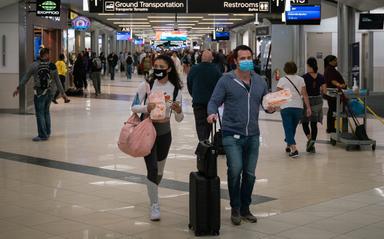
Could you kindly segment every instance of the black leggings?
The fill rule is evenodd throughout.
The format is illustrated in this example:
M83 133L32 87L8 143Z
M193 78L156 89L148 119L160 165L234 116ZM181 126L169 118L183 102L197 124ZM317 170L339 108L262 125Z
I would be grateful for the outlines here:
M335 125L336 118L333 115L334 112L336 112L336 104L337 106L336 98L334 98L330 97L328 100L328 107L329 105L327 116L327 131L330 132L336 132Z
M318 131L317 124L317 122L310 122L311 127L311 131L309 127L309 122L304 122L302 123L303 129L304 131L306 136L311 135L311 139L314 140L316 140Z
M151 152L148 156L144 157L147 169L147 178L154 183L158 185L160 183L162 176L162 171L159 175L158 168L158 161L162 161L166 159L168 155L172 140L172 136L170 131L168 134L162 135L156 137L156 140Z

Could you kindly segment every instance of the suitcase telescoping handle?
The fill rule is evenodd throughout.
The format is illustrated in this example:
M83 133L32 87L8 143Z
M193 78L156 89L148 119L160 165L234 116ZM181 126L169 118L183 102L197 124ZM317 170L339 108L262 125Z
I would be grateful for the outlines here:
M215 120L213 124L213 129L211 131L211 141L213 144L214 140L214 135L217 131L217 121ZM218 120L220 128L221 130L222 126L221 121L220 114L221 113L217 112L218 118Z

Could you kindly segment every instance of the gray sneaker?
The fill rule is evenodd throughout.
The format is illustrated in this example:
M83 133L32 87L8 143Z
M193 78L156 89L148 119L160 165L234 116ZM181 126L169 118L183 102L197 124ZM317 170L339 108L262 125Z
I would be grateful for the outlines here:
M251 223L257 223L257 219L249 210L245 211L247 212L241 213L241 217L245 220Z
M241 223L241 218L240 211L241 210L232 208L231 213L231 222L235 225L240 225Z

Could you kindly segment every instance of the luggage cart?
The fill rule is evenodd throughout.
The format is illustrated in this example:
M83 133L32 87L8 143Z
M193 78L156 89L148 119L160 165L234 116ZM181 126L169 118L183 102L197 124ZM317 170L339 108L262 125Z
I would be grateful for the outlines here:
M370 146L374 152L376 148L376 140L361 140L356 137L354 133L349 132L348 127L349 126L353 127L350 122L347 113L343 112L344 106L342 100L341 102L341 97L343 93L348 97L349 99L353 99L359 97L361 98L364 103L364 114L357 116L363 119L363 123L366 128L367 122L367 117L366 101L367 91L365 90L359 92L359 95L357 95L351 90L342 90L344 91L339 93L337 89L328 89L328 95L332 97L336 97L336 114L335 112L336 120L336 133L331 133L330 140L331 145L335 146L338 143L344 144L346 146L346 150L349 151L355 148L359 149L363 146Z

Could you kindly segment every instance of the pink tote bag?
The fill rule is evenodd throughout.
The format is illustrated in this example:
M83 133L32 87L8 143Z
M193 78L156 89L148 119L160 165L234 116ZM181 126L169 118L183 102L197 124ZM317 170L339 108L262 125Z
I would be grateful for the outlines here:
M151 151L156 139L156 131L154 127L150 118L144 119L146 120L141 121L137 114L133 114L124 125L120 133L118 144L119 149L123 152L131 156L136 157L144 157L150 154Z

